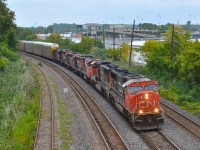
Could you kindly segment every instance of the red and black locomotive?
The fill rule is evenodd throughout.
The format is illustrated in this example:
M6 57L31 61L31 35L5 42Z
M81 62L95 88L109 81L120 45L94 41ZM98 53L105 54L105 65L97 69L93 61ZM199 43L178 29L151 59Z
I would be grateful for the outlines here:
M113 103L119 111L129 118L135 129L140 130L144 130L161 128L164 122L164 114L162 109L160 106L160 100L158 90L158 86L157 82L149 79L144 76L138 74L130 73L126 70L110 63L102 60L96 59L90 56L85 56L80 54L74 53L68 50L62 52L63 56L58 58L59 55L52 55L56 57L51 59L58 61L56 62L63 64L68 68L75 71L79 75L88 81L104 95L109 101ZM60 50L53 50L60 54Z

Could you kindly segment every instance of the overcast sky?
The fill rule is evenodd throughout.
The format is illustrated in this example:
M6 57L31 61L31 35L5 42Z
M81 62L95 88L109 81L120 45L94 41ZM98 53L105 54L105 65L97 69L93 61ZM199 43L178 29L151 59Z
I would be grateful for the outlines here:
M15 12L16 18L16 24L19 26L46 26L50 25L54 23L74 23L78 24L91 23L126 23L131 24L135 18L136 24L141 23L153 23L158 25L161 24L171 23L178 24L176 23L185 24L189 19L194 24L200 23L200 0L7 0L8 7Z

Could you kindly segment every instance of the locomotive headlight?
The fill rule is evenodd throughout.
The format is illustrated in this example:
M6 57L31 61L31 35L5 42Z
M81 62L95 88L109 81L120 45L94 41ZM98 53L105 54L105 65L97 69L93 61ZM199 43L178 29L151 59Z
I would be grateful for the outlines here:
M158 110L160 109L156 108L153 110L157 113L160 111Z
M141 110L139 110L139 114L142 114L144 112Z
M148 100L149 96L146 92L145 97L146 100L147 98Z

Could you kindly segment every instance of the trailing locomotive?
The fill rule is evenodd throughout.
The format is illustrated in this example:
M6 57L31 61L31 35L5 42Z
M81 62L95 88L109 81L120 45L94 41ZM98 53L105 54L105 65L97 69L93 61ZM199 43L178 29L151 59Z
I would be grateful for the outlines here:
M160 100L158 90L158 85L156 81L148 79L144 76L138 74L130 73L126 70L108 62L93 58L92 56L85 56L80 54L74 53L69 50L64 50L58 49L58 44L50 43L21 41L21 50L24 51L42 56L62 65L75 72L83 78L87 80L90 84L100 91L107 99L115 105L117 109L127 117L130 121L135 129L139 130L143 130L156 129L161 128L164 123L164 113L160 105Z

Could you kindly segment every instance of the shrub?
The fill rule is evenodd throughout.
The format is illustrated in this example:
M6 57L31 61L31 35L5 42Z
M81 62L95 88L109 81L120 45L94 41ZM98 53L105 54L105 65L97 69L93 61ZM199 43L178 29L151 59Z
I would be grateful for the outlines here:
M3 57L0 57L0 70L4 70L8 62L9 62L7 58Z
M2 56L7 58L8 59L12 61L16 61L18 58L15 52L14 52L10 50L4 46L0 46L0 58Z

